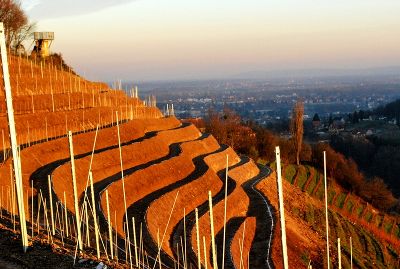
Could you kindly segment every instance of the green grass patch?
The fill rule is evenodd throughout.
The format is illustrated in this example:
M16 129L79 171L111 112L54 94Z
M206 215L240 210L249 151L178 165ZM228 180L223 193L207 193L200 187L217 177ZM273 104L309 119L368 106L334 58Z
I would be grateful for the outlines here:
M375 226L380 227L381 225L382 220L383 222L383 216L381 215L376 215L374 219L374 222Z
M291 164L290 164L286 166L284 170L284 175L285 179L291 183L292 184L293 184L294 178L296 174L296 166Z
M328 204L332 204L332 202L336 194L337 193L333 190L328 190Z
M363 211L365 207L365 205L361 205L356 208L356 212L355 212L358 218L360 218Z
M371 221L373 217L372 213L368 211L365 215L364 219L368 222L372 222Z
M302 191L304 188L305 184L307 181L310 175L309 168L309 166L300 166L299 171L297 185Z
M315 193L315 197L320 200L323 200L324 198L324 185L323 178L322 175L320 178L320 182L318 188Z
M345 199L346 197L346 193L343 193L343 192L339 194L338 195L336 199L335 205L340 208L343 208Z
M313 167L310 167L310 169L314 172L308 187L305 191L311 195L313 192L318 182L319 178L319 174L317 170Z
M398 238L400 238L400 229L398 224L396 224L393 229L392 233Z
M350 198L349 198L344 206L345 206L345 210L346 210L350 213L351 213L355 205L353 200Z
M386 233L390 233L392 229L393 225L393 222L391 221L387 221L383 223L383 228Z
M305 252L301 253L300 257L302 262L305 266L308 266L310 259L310 255L308 251L306 250Z
M305 215L306 221L310 224L314 224L315 222L315 218L314 207L312 205L308 204L307 207L307 212L306 210Z
M264 165L267 165L268 161L264 159L260 158L258 158L257 163Z

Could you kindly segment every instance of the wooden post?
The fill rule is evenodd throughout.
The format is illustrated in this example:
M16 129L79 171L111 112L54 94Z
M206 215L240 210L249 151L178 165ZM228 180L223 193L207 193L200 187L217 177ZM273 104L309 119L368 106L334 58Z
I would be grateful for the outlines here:
M78 197L76 183L76 176L75 169L74 154L73 147L72 132L68 130L69 147L70 151L71 169L72 178L73 184L74 199L75 213L77 236L79 250L83 250L81 234L80 225L80 220L78 202Z
M30 145L30 129L29 122L27 122L27 133L28 131L27 137L27 141L26 141L29 147Z
M197 248L198 268L201 268L201 253L200 244L199 231L198 214L198 208L196 208L195 211L196 228L196 238Z
M19 156L17 152L17 138L14 117L13 105L12 98L12 94L9 75L7 54L7 50L5 40L5 36L3 23L0 23L0 43L2 64L3 78L7 110L7 115L12 153L14 170L15 182L17 193L18 206L20 218L21 234L23 249L24 252L26 252L28 245L28 240L25 215L25 210L23 194L23 189L22 178L20 173L20 169Z
M157 233L157 246L159 249L160 245L159 230L158 228ZM158 259L159 265L159 269L162 269L161 256L160 254L159 256L159 261Z
M209 206L210 224L211 231L210 237L211 235L212 254L213 264L213 268L216 269L218 268L217 261L216 247L215 243L214 232L213 213L212 197L211 192L211 191L208 192L209 202Z
M161 252L161 250L164 240L172 215L173 212L176 204L177 199L179 195L179 191L177 191L173 204L171 209L167 223L161 240L160 247L158 248L158 252L154 266L155 267L157 259ZM140 237L141 243L142 241L142 225L141 223Z
M325 201L325 213L326 231L326 239L327 257L327 268L330 269L330 260L329 241L329 229L328 210L328 205L327 186L327 182L326 163L326 153L324 150L323 154L324 162L324 183Z
M33 191L33 180L31 180L31 227L32 239L34 235L34 208Z
M139 266L138 259L137 245L136 230L135 219L136 218L132 217L133 233L134 241L134 245L135 259L136 267L138 267Z
M50 76L50 87L51 91L52 105L52 112L55 112L55 108L54 97L52 85L51 74Z
M52 192L51 181L51 177L52 176L48 175L48 181L49 197L50 208L51 220L51 228L52 234L54 237L55 233L55 227L54 218L53 207Z
M109 204L109 200L108 189L106 189L106 195L107 213L108 223L109 241L110 247L111 259L113 259L113 239L111 223L110 212Z
M120 160L121 176L123 193L124 201L124 207L125 213L126 223L129 223L127 207L126 202L125 182L124 177L123 168L122 153L120 136L120 132L118 118L118 111L116 111L117 131L118 136L119 154ZM127 225L127 231L126 231L128 243L128 249L130 260L130 268L132 269L131 250L130 244L129 229L129 225Z
M350 266L351 264L350 269L354 268L353 267L353 255L352 251L353 253L352 244L352 237L350 237Z
M223 242L222 261L222 267L220 268L224 269L225 267L225 257L226 231L226 223L227 199L227 195L228 189L227 191L228 185L228 170L229 160L229 156L227 153L226 158L226 162L225 181L225 189L224 208L224 218L223 237Z
M45 117L45 130L46 134L45 132L46 136L46 141L48 141L48 128L47 117Z
M337 239L338 249L338 268L340 269L342 268L341 263L341 247L340 238Z
M84 211L84 215L83 216L85 220L86 234L86 244L89 248L90 246L90 237L89 220L87 206L88 202L86 201L84 201L83 207ZM83 223L83 220L82 221Z
M184 244L182 245L184 248L184 252L182 253L184 257L184 268L187 269L187 249L186 232L186 216L185 207L183 212L184 228Z
M279 147L276 147L276 156L277 174L278 196L279 201L280 221L281 227L282 249L283 259L284 269L288 269L288 261L287 250L286 235L285 220L284 209L283 192L282 181L281 172L281 168L280 151Z
M118 244L117 246L118 242L118 227L116 224L115 229L115 250L114 252L117 263L118 263ZM114 219L115 223L117 223L116 212L115 210L114 212Z
M37 232L39 235L40 229L40 212L41 200L38 192L37 194L38 207L37 216L36 220L37 218L36 224L37 222Z
M100 259L100 252L99 239L98 228L97 217L95 199L94 195L93 178L92 173L90 170L89 175L91 187L91 191L92 205L94 224L95 234L96 246L97 254L97 258Z
M64 206L65 222L65 227L66 237L70 236L69 235L68 219L67 208L66 195L64 190L63 194L64 198Z
M3 157L3 162L5 162L6 158L6 153L5 142L4 133L4 129L2 129L2 141Z
M240 257L240 267L244 268L243 256L244 246L245 231L246 227L246 221L245 219L244 224L242 235L241 245L240 247L241 249L240 254L241 252Z
M35 113L34 101L33 94L31 94L31 99L32 109L32 113Z
M205 236L203 236L203 243L204 259L204 263L205 269L209 268L208 267L207 254L206 247L206 243ZM201 266L198 267L201 268Z

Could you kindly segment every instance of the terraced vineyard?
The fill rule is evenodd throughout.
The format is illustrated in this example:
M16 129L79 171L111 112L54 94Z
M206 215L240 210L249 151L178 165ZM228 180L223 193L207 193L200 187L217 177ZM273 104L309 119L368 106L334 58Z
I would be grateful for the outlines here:
M332 264L337 267L337 250L335 242L340 237L342 241L342 265L345 269L350 267L350 245L349 238L352 237L353 251L353 268L371 268L372 263L374 268L398 268L399 233L398 217L391 215L383 214L358 197L345 191L332 180L328 185L328 193L330 232L330 237L333 255ZM324 198L324 190L323 175L316 168L307 165L298 167L294 165L287 165L282 168L285 179L286 201L285 208L288 212L289 223L293 218L299 227L310 226L312 231L306 235L307 239L301 237L301 231L297 236L296 245L301 246L309 241L315 241L316 246L308 246L308 249L291 247L293 252L289 249L292 259L296 256L299 263L305 268L311 259L318 266L326 262L320 254L319 250L324 247L325 242L321 240L320 235L324 233L324 226L325 216L322 202ZM269 198L276 195L271 188L271 181L265 181L258 186ZM274 251L279 252L279 246L275 245ZM277 206L274 200L273 207ZM295 236L291 236L294 241Z
M78 237L82 238L82 251L77 251L77 256L94 255L96 251L96 226L99 237L100 260L113 266L148 268L156 265L167 268L181 267L186 268L198 266L212 268L213 260L208 192L211 192L217 263L220 267L224 261L225 268L272 268L270 256L273 222L273 212L264 196L254 188L254 184L267 177L270 170L257 166L250 158L238 156L230 147L219 145L212 135L201 134L194 125L182 123L173 117L164 117L152 102L145 103L136 96L128 96L121 92L110 89L105 84L89 82L66 70L48 63L36 63L27 59L11 57L12 87L19 90L14 92L18 140L20 146L25 208L31 240L45 235L50 244L58 244L70 249L72 253L79 248ZM18 218L9 145L4 103L1 103L3 111L0 122L3 134L3 163L0 168L1 202L1 213L8 215L12 223L18 227ZM71 157L67 131L72 131L73 151L73 161ZM73 177L76 177L76 198L74 192ZM224 237L224 219L226 219L226 241ZM74 204L75 197L78 201L78 208ZM223 212L227 201L226 216ZM72 161L75 167L73 176ZM88 182L93 181L93 188Z
M247 157L237 155L233 149L225 145L220 145L212 135L202 133L191 123L182 123L174 117L163 115L157 107L153 97L149 97L147 102L140 100L136 92L128 96L124 92L111 89L105 84L87 81L62 66L11 56L10 61L15 115L20 153L25 213L27 217L31 247L26 254L9 247L11 238L2 241L4 254L0 254L0 268L3 262L21 266L43 246L50 246L50 258L39 260L42 267L70 268L74 266L84 267L88 260L105 263L113 268L238 268L281 268L282 253L279 239L280 226L276 219L277 197L275 175L267 166L257 165ZM348 237L353 237L353 268L396 268L398 261L400 231L397 218L393 215L383 214L357 197L330 181L328 192L331 243L339 236L343 241L342 261L344 266L349 267L350 255ZM324 247L324 214L321 201L324 197L323 176L314 167L289 165L283 167L285 200L287 213L288 250L291 268L306 268L310 260L316 269L326 264L321 251ZM5 104L3 99L0 103L0 128L2 132L2 145L0 173L0 223L2 232L20 240L18 211L13 170L9 147ZM332 265L337 265L336 247L332 244ZM33 268L38 258L32 258L33 262Z

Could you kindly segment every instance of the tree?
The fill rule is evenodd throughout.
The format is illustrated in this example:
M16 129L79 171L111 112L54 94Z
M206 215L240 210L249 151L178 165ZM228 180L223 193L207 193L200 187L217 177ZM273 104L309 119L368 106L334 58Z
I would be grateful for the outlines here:
M300 155L302 147L303 139L304 126L303 125L304 105L302 101L298 100L294 106L292 114L292 117L290 127L290 131L292 135L292 140L293 142L296 155L296 164L299 165L300 163Z
M320 117L319 117L318 113L315 113L313 119L313 121L318 121L319 122L320 121Z
M0 0L0 21L4 24L6 40L7 46L11 46L15 47L21 44L21 42L27 38L32 32L34 28L35 24L28 24L28 19L26 15L21 6L19 1L11 0Z

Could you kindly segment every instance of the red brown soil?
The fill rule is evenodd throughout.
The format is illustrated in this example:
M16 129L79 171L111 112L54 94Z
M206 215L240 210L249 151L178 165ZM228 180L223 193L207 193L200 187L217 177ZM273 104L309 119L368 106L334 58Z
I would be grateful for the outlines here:
M64 244L58 236L53 237L53 242L48 244L47 235L43 233L30 238L30 246L26 253L23 252L21 242L20 233L13 230L13 226L11 220L8 215L3 215L0 225L0 268L8 269L43 268L45 269L50 268L93 268L99 264L99 261L96 256L94 249L87 249L77 257L76 263L74 266L74 242L64 239ZM109 267L118 269L127 267L112 261L107 261L106 257L102 256L101 258L103 263Z
M234 151L230 147L226 150L215 154L209 155L204 159L206 164L210 167L203 176L200 177L190 183L176 189L164 195L159 199L153 202L149 207L146 216L149 230L155 242L157 241L157 231L159 230L166 234L166 238L170 239L174 228L184 216L184 208L186 213L186 214L192 211L208 199L208 190L215 194L221 189L222 183L216 173L217 172L225 167L226 163L226 156L229 155L229 165L233 165L241 161ZM176 202L175 209L172 213L169 225L165 227L170 215L170 210L160 210L163 206L161 205L169 205L175 198L178 191L180 193ZM172 247L169 242L171 241L166 239L163 243L163 250L172 257L173 256Z
M240 268L240 263L242 260L242 268L246 269L245 268L249 269L248 265L249 253L253 240L255 236L256 226L256 217L249 217L245 219L245 224L243 223L238 230L232 240L231 245L231 252L235 268ZM241 256L242 241L243 243L243 251Z
M259 171L256 165L251 161L229 171L229 176L237 183L235 190L227 197L227 212L226 217L227 221L234 217L246 216L249 204L249 198L241 186L242 183L257 175ZM224 200L222 200L213 206L214 227L215 235L224 227ZM207 253L210 253L211 246L210 235L210 218L208 213L199 218L199 229L201 238L205 235ZM192 229L192 246L196 246L196 230ZM211 266L211 260L208 256L208 266ZM245 252L247 252L248 248L245 248Z
M284 197L286 228L289 263L289 268L307 268L307 266L301 258L302 253L308 252L312 260L318 260L324 247L324 243L323 236L312 230L312 228L303 220L292 213L291 207L302 208L306 211L306 205L310 203L317 208L321 208L321 204L313 199L307 194L301 191L299 188L295 187L285 180L283 180ZM268 178L260 182L257 187L269 200L274 208L279 208L278 203L277 194L276 173L272 173ZM281 237L279 221L279 216L277 216L272 251L272 259L276 268L283 268L282 259Z
M160 163L138 171L126 177L125 178L126 201L127 207L149 194L161 188L184 178L194 171L195 167L192 160L196 156L212 152L219 148L217 141L211 136L204 139L186 142L181 145L183 151L179 156L171 158ZM119 231L121 235L124 220L123 197L122 181L120 180L110 185L108 189L110 200L110 213L116 212L117 216L117 224L111 219L112 226ZM173 201L169 204L163 204L159 211L170 211ZM101 205L105 213L106 201L104 192L101 198Z
M62 138L29 147L21 151L22 172L24 189L28 192L29 197L31 193L31 188L30 175L39 168L54 161L62 159L69 158L69 153L68 138ZM159 120L157 119L137 120L133 120L125 124L120 124L121 136L121 142L130 141L131 139L143 136L147 130L157 130L163 127L163 122L168 126L176 126L180 123L176 119L172 118ZM74 144L74 151L75 155L91 151L93 146L95 132L89 132L76 135L73 136ZM96 147L97 148L103 148L117 143L117 131L116 127L99 130ZM4 175L0 179L1 184L5 190L9 187L10 177L10 167L12 160L8 159L0 168L0 174ZM61 188L66 188L62 183ZM33 190L35 196L37 190ZM26 211L29 208L26 204Z
M47 132L50 137L66 133L67 125L69 130L75 131L94 127L98 124L103 125L115 121L115 111L119 111L119 119L146 118L159 118L161 114L156 107L145 107L143 101L136 98L129 98L121 91L112 90L105 83L91 82L49 63L43 63L43 78L41 74L41 66L33 61L18 57L10 56L9 60L10 78L13 96L13 104L19 144L46 138L46 121L48 126ZM0 99L0 129L5 135L5 144L0 147L9 147L7 121L5 115L6 109L4 97ZM0 87L0 95L4 95L3 83ZM53 110L53 103L54 99L54 113ZM2 79L2 72L0 78Z
M191 139L196 139L200 135L197 129L193 125L188 127L165 131L160 132L157 136L143 141L122 147L122 152L123 168L125 169L133 167L167 155L169 151L169 145L173 142L182 142ZM98 182L121 171L120 163L119 148L110 150L94 155L92 166L93 179L94 183ZM69 163L56 169L53 174L54 190L59 197L63 197L63 192L66 191L67 201L67 207L74 213L73 197L73 193L72 189L66 189L65 184L72 186L71 167ZM85 190L91 156L76 160L76 177L82 180L77 180L77 187L78 195L81 196ZM142 125L143 131L131 134L131 139L139 138L134 135L142 135L146 132L154 130L163 130L175 128L180 124L175 120L159 120L159 124L152 126L157 129L150 129L151 126ZM119 144L116 135L109 138L115 140L115 144ZM132 126L139 128L138 123Z

